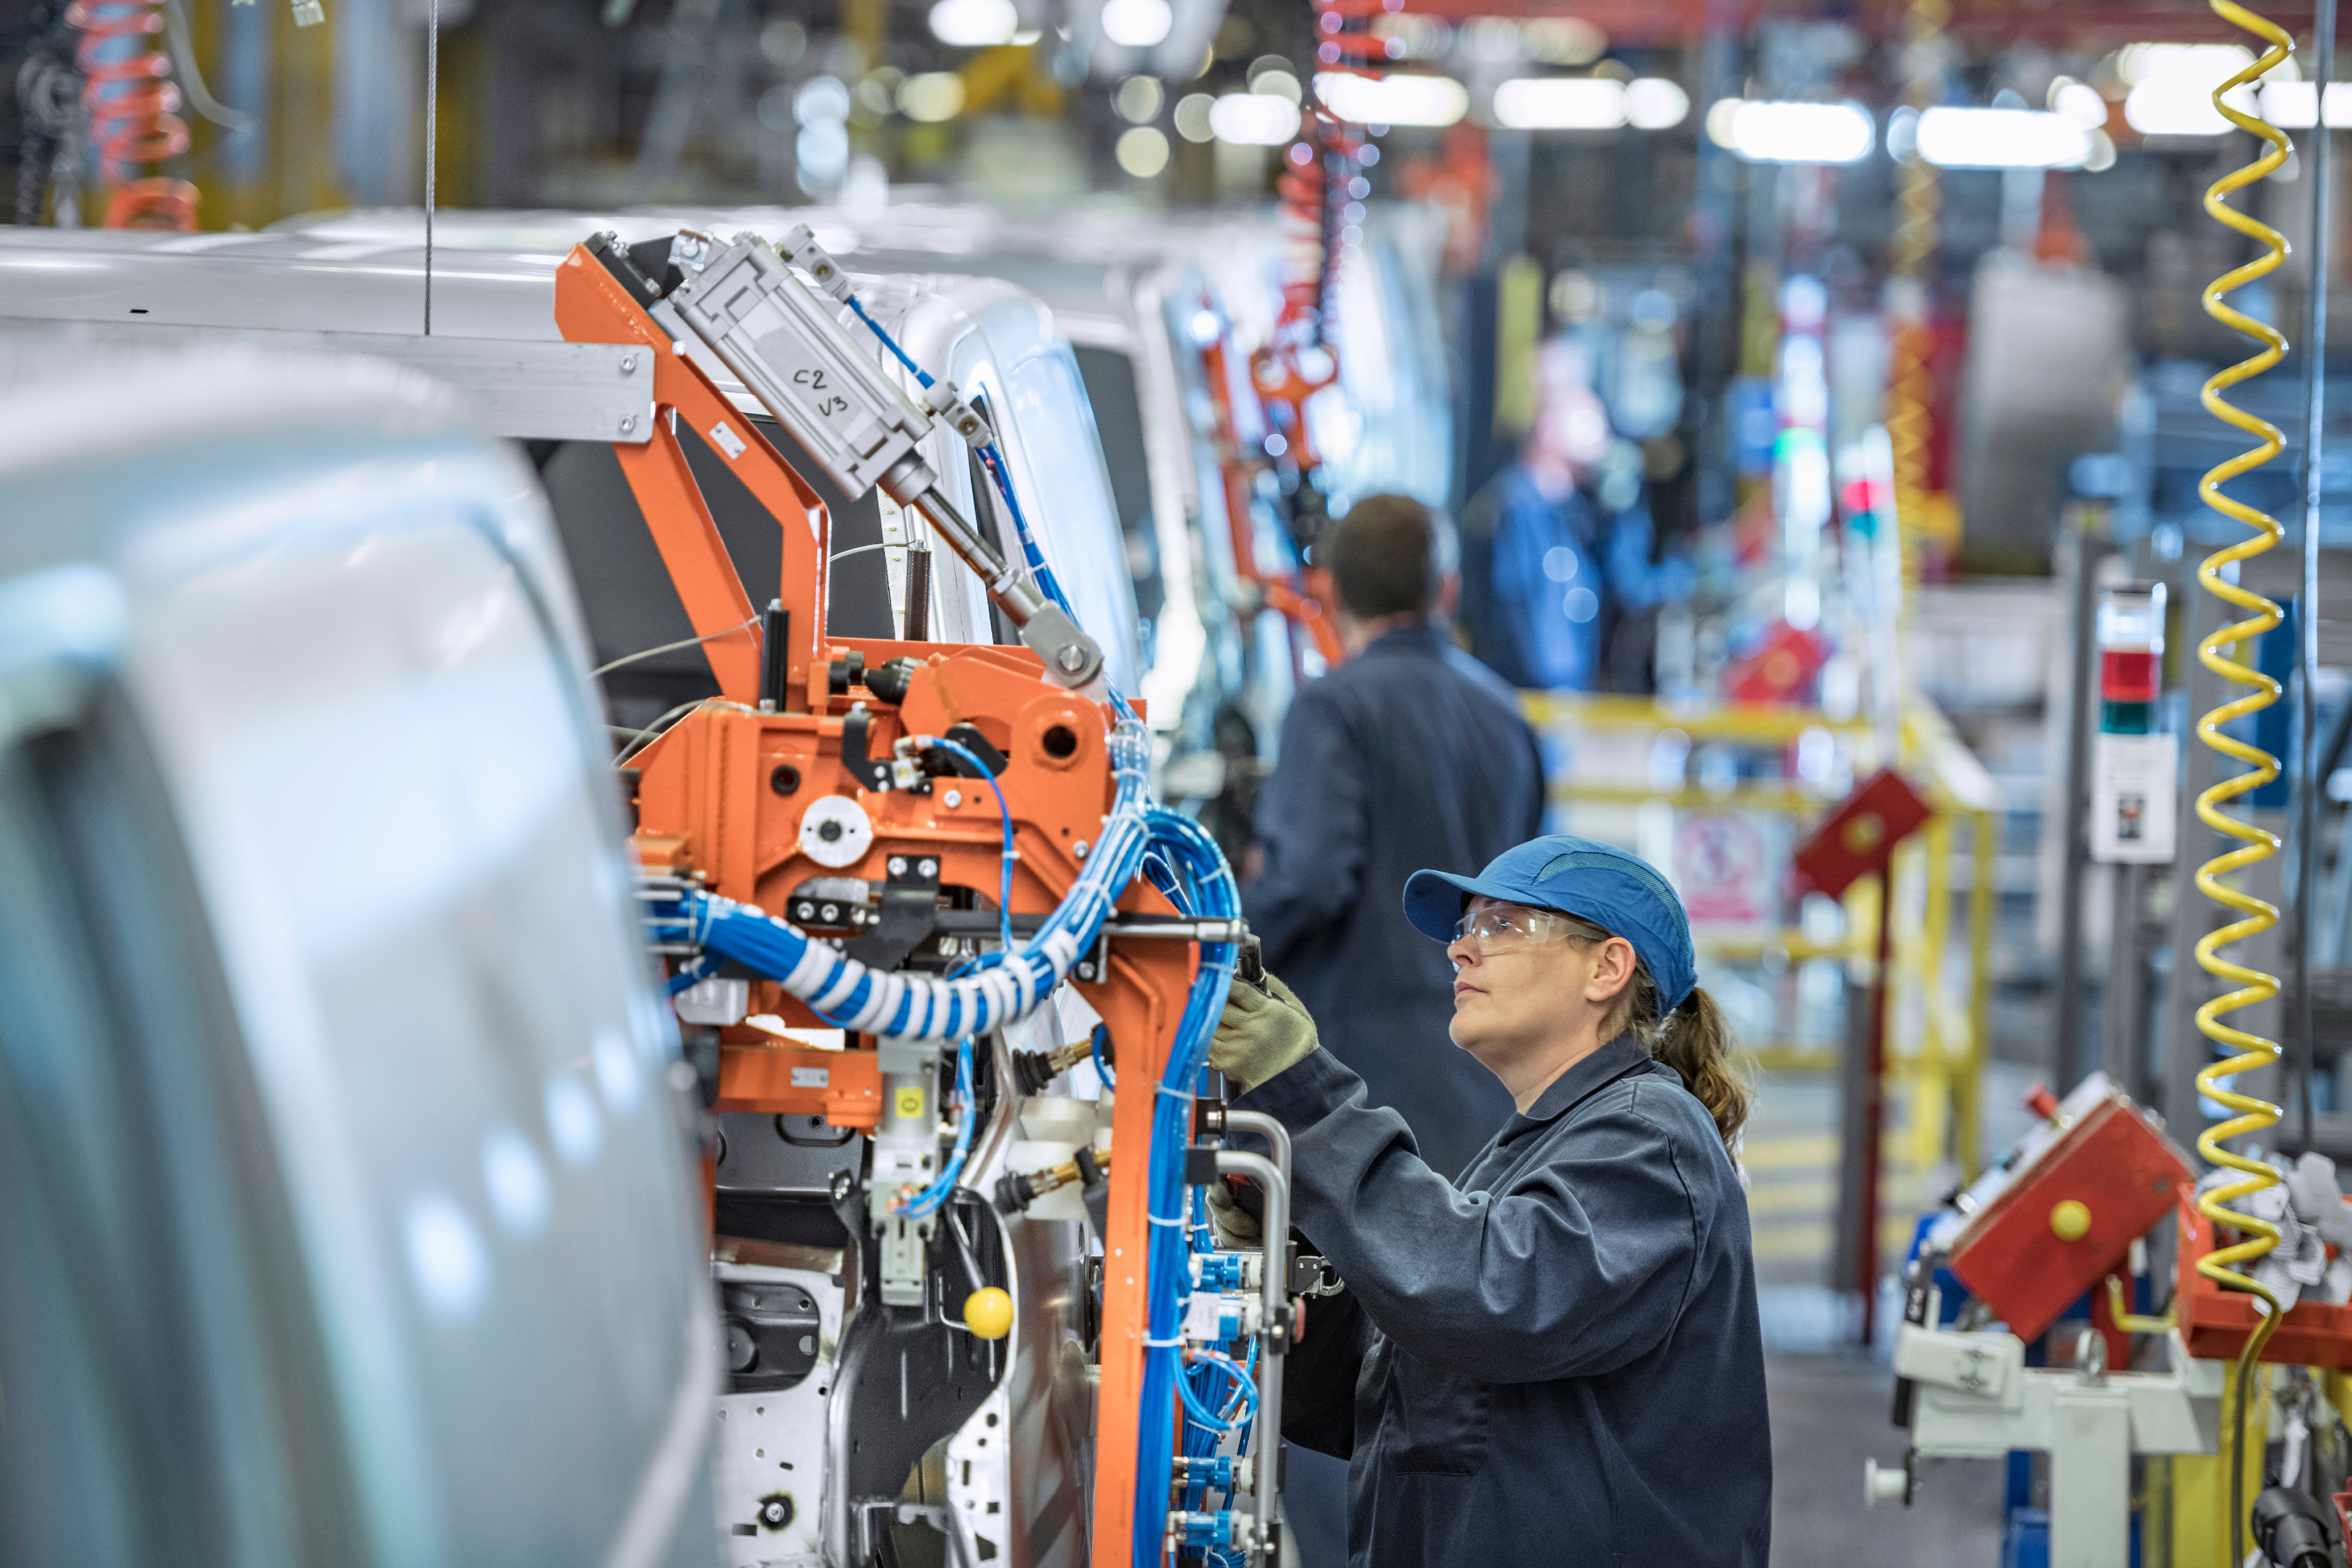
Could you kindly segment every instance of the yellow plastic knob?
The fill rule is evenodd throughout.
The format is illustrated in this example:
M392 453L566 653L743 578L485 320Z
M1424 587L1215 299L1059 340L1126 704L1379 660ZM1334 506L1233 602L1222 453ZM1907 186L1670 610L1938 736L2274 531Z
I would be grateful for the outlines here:
M971 1293L964 1302L963 1316L966 1326L978 1338L990 1341L1001 1340L1010 1333L1014 1319L1013 1300L1004 1289L988 1286Z
M2085 1204L2074 1199L2065 1199L2053 1205L2049 1218L2052 1232L2062 1240L2071 1242L2079 1240L2088 1234L2092 1222L2091 1211Z

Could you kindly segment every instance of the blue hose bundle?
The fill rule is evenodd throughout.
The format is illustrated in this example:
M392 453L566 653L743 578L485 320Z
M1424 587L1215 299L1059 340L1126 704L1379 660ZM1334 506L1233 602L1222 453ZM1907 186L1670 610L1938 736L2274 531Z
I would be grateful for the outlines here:
M1147 1314L1133 1528L1133 1560L1139 1568L1158 1568L1170 1506L1178 1381L1182 1375L1180 1331L1183 1300L1191 1286L1185 1219L1190 1190L1184 1179L1184 1154L1190 1142L1194 1089L1230 987L1237 947L1230 942L1202 942L1200 967L1155 1099L1148 1190ZM1194 821L1155 806L1148 811L1151 850L1176 885L1166 889L1181 910L1203 921L1238 917L1238 888L1214 839Z
M1115 781L1114 805L1076 882L1027 944L970 973L946 978L881 973L755 907L692 889L651 910L657 942L688 942L772 978L828 1024L856 1032L899 1038L948 1039L989 1033L1040 1006L1095 941L1117 901L1137 874L1152 833L1148 792L1149 743L1139 722L1122 722L1108 737ZM923 736L918 747L940 743Z

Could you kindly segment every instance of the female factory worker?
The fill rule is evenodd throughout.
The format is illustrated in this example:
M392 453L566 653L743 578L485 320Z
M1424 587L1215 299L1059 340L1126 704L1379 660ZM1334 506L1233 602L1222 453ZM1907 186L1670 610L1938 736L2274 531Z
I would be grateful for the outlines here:
M1314 1300L1285 1376L1285 1432L1295 1443L1350 1459L1349 1548L1352 1568L1765 1568L1769 1524L1770 1458L1760 1339L1745 1198L1729 1153L1749 1098L1730 1069L1723 1016L1694 982L1693 943L1680 899L1648 863L1599 842L1554 835L1507 850L1476 879L1421 870L1405 888L1407 915L1456 965L1452 1040L1496 1073L1518 1110L1454 1181L1423 1163L1402 1116L1366 1106L1360 1079L1318 1042L1314 1023L1278 981L1262 992L1236 983L1208 1060L1245 1089L1235 1103L1279 1117L1294 1139L1294 1221L1345 1279L1339 1296ZM1223 1225L1251 1224L1214 1188Z

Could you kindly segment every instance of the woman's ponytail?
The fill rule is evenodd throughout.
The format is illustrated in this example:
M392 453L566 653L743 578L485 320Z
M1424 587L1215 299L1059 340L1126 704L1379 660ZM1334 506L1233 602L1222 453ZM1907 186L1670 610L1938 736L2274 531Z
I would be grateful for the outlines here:
M1665 1021L1650 1043L1654 1058L1674 1068L1710 1114L1727 1150L1736 1152L1738 1136L1749 1112L1754 1091L1734 1066L1730 1026L1721 1008L1704 989L1695 989Z
M1671 1015L1661 1019L1659 993L1646 966L1636 961L1633 977L1602 1021L1599 1033L1604 1041L1630 1032L1650 1049L1653 1058L1674 1068L1713 1119L1727 1152L1736 1157L1738 1136L1750 1110L1754 1091L1733 1063L1733 1036L1726 1015L1706 990L1694 988ZM1574 915L1562 915L1569 925L1569 940L1589 948L1611 937L1605 929Z

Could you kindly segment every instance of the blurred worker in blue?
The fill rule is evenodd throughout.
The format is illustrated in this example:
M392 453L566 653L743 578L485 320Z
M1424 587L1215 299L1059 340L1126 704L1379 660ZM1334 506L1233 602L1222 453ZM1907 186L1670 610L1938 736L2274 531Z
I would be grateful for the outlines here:
M1337 621L1350 655L1337 669L1300 689L1283 723L1276 770L1260 793L1243 908L1269 967L1281 971L1331 1032L1335 1050L1363 1080L1372 1104L1393 1107L1405 1117L1428 1160L1449 1173L1468 1162L1509 1104L1491 1076L1457 1052L1437 1046L1452 1011L1450 966L1406 921L1391 892L1423 864L1475 865L1541 829L1545 787L1537 741L1508 687L1460 650L1441 624L1458 590L1449 528L1419 501L1393 494L1359 500L1315 547L1338 592Z
M1766 1568L1770 1522L1770 1441L1748 1217L1732 1152L1749 1108L1722 1013L1696 983L1689 924L1679 898L1651 866L1615 847L1558 835L1514 847L1475 877L1423 869L1403 884L1404 913L1456 969L1450 1045L1493 1073L1515 1105L1471 1165L1452 1180L1423 1159L1403 1118L1368 1104L1363 1083L1318 1039L1346 1044L1338 1026L1270 975L1262 990L1236 981L1207 1060L1244 1091L1234 1104L1278 1118L1292 1138L1292 1221L1345 1281L1338 1295L1309 1300L1303 1339L1286 1357L1283 1433L1297 1447L1349 1458L1349 1560L1352 1568L1459 1568L1540 1563L1551 1568ZM1255 1245L1255 1224L1219 1184L1211 1204L1230 1244Z
M1547 345L1538 361L1537 417L1516 459L1474 502L1465 521L1464 617L1475 655L1517 689L1551 690L1649 689L1647 648L1609 658L1609 634L1623 620L1689 594L1696 580L1691 563L1677 557L1653 562L1654 531L1646 505L1633 487L1630 505L1610 506L1599 469L1613 445L1608 413L1591 386L1582 349L1562 339Z

